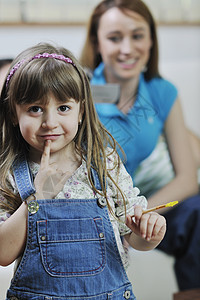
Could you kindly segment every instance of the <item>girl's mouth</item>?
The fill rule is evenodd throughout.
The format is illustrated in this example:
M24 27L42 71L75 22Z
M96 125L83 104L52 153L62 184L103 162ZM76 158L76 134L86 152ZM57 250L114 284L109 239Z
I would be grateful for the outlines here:
M59 134L53 134L49 135L42 135L41 138L45 140L53 140L51 141L56 140L61 136Z

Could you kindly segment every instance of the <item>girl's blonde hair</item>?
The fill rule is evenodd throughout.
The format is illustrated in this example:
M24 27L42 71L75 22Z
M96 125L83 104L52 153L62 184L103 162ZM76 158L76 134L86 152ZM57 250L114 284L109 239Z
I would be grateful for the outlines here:
M0 166L1 174L0 179L1 193L7 200L7 204L1 201L1 207L6 207L10 209L11 213L16 210L21 203L20 197L12 192L9 185L8 175L12 170L12 165L17 156L21 154L28 155L29 150L29 146L22 136L18 125L16 125L16 104L22 104L31 103L42 99L47 100L49 93L53 94L55 98L61 101L72 98L81 103L80 107L84 106L84 111L81 125L76 136L75 141L76 150L82 159L86 159L89 180L94 190L98 193L101 193L107 200L106 187L106 179L110 178L114 183L124 198L123 194L118 187L117 183L110 176L106 166L106 162L108 154L105 148L109 146L116 152L117 145L114 139L106 130L100 122L96 113L91 95L90 84L86 75L79 63L71 53L65 48L55 46L45 43L41 43L24 51L13 61L10 74L4 84L1 96L0 107L0 123L1 129L0 142L1 146L0 151ZM62 60L51 58L30 59L35 56L44 53L62 55L72 60L74 64L66 62ZM95 168L98 173L102 190L101 192L96 189L92 180L91 167ZM115 167L119 168L120 162L118 154Z

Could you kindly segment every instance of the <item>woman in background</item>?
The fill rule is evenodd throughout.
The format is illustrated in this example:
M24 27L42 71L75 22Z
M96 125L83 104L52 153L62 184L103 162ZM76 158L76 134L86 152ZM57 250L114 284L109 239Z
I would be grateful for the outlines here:
M196 176L197 164L199 167L200 140L194 136L196 146L195 150L197 154L195 167L195 160L190 145L187 131L185 127L181 106L176 87L168 81L161 77L158 66L158 46L155 22L151 13L146 5L140 0L107 0L101 2L94 10L90 19L87 36L80 61L83 66L92 71L91 84L101 84L112 83L120 85L120 94L117 104L103 103L95 105L101 121L122 147L126 155L125 167L138 185L140 178L140 187L142 194L148 182L148 207L159 205L161 198L163 203L177 200L181 203L178 206L167 211L163 211L168 223L168 231L159 248L167 253L174 255L176 259L175 270L180 290L200 287L200 268L199 251L200 238L199 234L200 226L200 195L193 196L198 192L198 185ZM162 154L166 158L166 146L169 151L167 165L155 165L155 157L159 163L163 161ZM163 133L168 143L159 142ZM155 169L158 176L154 181L152 175ZM165 173L165 169L171 172L169 176ZM151 171L148 175L144 169Z

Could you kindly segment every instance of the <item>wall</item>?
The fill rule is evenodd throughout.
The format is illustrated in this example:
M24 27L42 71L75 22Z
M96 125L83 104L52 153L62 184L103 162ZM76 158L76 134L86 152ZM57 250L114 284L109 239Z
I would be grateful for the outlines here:
M200 84L199 80L200 66L200 27L196 26L160 26L158 29L158 34L160 49L160 65L161 73L173 82L178 87L183 107L183 110L187 125L199 135L200 121ZM66 47L74 53L78 58L84 41L86 30L84 26L4 26L0 26L0 39L1 43L0 50L0 57L15 56L25 48L42 41L51 42L55 42Z
M186 124L200 136L200 82L199 78L200 70L200 27L196 26L197 27L191 26L190 27L184 26L175 27L171 26L169 27L161 27L158 32L159 34L160 56L160 67L161 73L174 83L178 88L181 101L186 122Z

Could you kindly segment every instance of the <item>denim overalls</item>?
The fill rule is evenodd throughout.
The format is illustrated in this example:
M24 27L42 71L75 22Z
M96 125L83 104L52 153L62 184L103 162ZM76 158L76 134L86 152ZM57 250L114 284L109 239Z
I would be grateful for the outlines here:
M131 284L128 279L118 250L113 229L105 202L97 199L54 199L38 200L39 208L37 212L29 212L28 220L27 239L27 244L22 259L12 280L11 285L7 293L7 300L57 300L86 299L91 300L122 299L135 299L132 289ZM32 181L29 168L26 160L19 160L13 165L14 173L19 192L23 200L35 191ZM97 189L101 189L97 174L92 170L94 183Z

